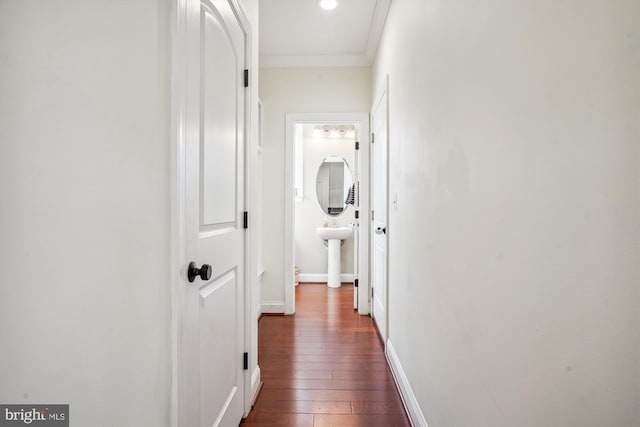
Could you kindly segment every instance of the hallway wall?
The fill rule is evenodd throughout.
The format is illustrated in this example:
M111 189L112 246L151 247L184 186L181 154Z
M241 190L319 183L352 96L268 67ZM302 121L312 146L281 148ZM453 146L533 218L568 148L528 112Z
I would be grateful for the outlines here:
M430 427L640 426L640 318L640 67L640 3L632 0L429 1L393 0L374 69L372 88L377 93L387 72L390 80L390 193L398 192L398 208L390 207L389 239L390 343L405 371L416 400Z
M33 2L2 0L0 8L0 402L19 404L69 403L72 426L169 426L171 419L171 328L170 261L169 12L170 2L153 0L102 2L76 0Z
M265 227L263 239L264 248L263 261L265 272L263 278L262 301L272 306L284 305L284 230L285 118L287 113L312 113L365 112L370 110L371 69L367 68L296 68L292 69L260 68L260 96L264 107L263 150L264 172L263 190L264 194L264 221Z

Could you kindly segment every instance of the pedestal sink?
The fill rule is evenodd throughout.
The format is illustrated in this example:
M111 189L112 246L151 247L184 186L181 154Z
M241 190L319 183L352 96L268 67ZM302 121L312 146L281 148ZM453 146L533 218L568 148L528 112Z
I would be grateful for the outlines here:
M317 229L317 233L320 239L328 241L328 274L327 285L333 288L337 288L341 286L341 282L340 278L341 272L341 252L340 254L341 241L347 239L352 235L353 231L351 227L321 227Z

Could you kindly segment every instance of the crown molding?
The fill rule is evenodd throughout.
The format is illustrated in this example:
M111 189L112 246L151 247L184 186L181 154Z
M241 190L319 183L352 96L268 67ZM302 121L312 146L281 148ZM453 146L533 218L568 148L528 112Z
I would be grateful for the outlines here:
M371 65L371 60L364 55L302 55L290 56L262 55L259 59L259 66L262 68L294 68L317 67L367 67Z
M373 63L384 28L391 2L391 0L377 0L370 28L370 30L365 51L365 55L369 62L369 66Z

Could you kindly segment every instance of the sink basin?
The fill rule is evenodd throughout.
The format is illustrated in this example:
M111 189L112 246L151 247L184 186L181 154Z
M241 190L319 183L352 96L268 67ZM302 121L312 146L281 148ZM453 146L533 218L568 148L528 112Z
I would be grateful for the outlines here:
M317 233L319 237L323 240L328 240L335 239L342 240L346 239L351 236L353 231L351 227L321 227L317 229Z
M317 229L317 233L320 239L328 241L328 264L327 285L332 288L337 288L341 286L341 282L340 278L341 272L341 241L348 238L352 235L353 231L352 227L322 227Z

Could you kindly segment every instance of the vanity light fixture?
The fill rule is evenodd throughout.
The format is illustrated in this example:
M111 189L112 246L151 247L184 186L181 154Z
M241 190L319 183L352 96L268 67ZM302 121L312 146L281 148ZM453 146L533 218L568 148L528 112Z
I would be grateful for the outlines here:
M355 126L351 124L315 124L311 133L311 137L315 139L355 139Z
M355 137L355 131L353 127L349 127L346 131L344 135L344 138L350 139L354 139Z
M328 138L333 139L338 139L342 138L342 136L340 132L337 128L333 127L329 132Z
M337 6L337 0L318 0L317 2L320 7L325 10L332 10L336 8Z

